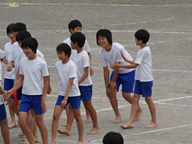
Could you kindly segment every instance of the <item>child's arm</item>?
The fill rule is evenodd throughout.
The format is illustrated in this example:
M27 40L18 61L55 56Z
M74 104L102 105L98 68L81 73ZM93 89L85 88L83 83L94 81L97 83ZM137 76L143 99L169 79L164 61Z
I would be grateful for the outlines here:
M5 93L5 92L2 88L1 86L0 89L0 93L1 95Z
M90 62L90 75L92 76L94 72L91 67L91 55L89 51L88 54Z
M124 60L131 64L135 63L134 62L134 61L129 60L124 56L122 51L121 50L121 54Z
M87 78L88 74L88 68L90 67L85 67L84 69L84 73L82 77L79 79L78 84L79 85L81 83Z
M14 61L12 61L8 64L7 69L7 71L12 71L12 69L14 66Z
M110 84L110 88L111 90L115 90L116 88L116 81L119 70L119 68L114 68L113 78L112 79L109 84ZM119 64L119 63L118 62L118 64Z
M49 75L48 78L49 76L48 81L49 79L48 83L48 87L47 94L50 94L52 90L51 88L50 81L50 72L48 68Z
M41 107L44 112L47 112L46 100L46 96L49 82L49 77L48 76L44 76L43 78L44 82L43 92L41 100Z
M75 78L69 78L69 79L66 91L65 96L60 105L62 109L63 108L64 108L67 102L69 94L70 94L71 88L73 83L73 79Z
M15 80L14 85L17 85L18 81L21 76L21 74L19 74L19 70L18 69Z
M114 69L119 68L136 68L139 64L134 63L130 65L120 65L119 63L115 62L113 63L115 64L111 64L110 67L110 68Z
M11 89L3 94L2 97L5 101L7 101L13 92L17 90L23 85L24 75L21 75L21 78L17 84L18 85L16 85Z
M103 73L104 71L103 75L104 73L104 79L106 91L107 96L108 96L108 92L109 80L109 71L108 66L104 67L103 68Z

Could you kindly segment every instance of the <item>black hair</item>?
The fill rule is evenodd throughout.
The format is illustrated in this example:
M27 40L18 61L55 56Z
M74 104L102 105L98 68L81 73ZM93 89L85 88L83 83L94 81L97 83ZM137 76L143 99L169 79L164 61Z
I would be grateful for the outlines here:
M78 20L72 20L68 25L69 32L71 28L72 29L74 30L74 28L79 26L80 27L82 28L82 25L80 21Z
M17 23L13 26L12 31L15 32L26 31L27 29L25 24L20 22Z
M122 135L119 133L111 131L112 132L108 132L103 138L103 144L124 144L124 141Z
M8 25L6 29L7 35L12 32L12 29L15 24L13 23L12 23Z
M101 36L106 37L106 38L110 45L112 45L112 34L110 30L106 29L102 29L98 30L98 32L96 33L96 37L97 43L99 46L98 41L98 37Z
M23 41L21 46L22 48L23 49L28 47L28 48L32 49L32 51L36 54L37 49L38 45L38 43L36 39L34 38L29 37L29 38L24 39L24 41Z
M19 32L16 36L16 40L17 42L22 41L27 38L31 37L31 34L27 31L23 31Z
M70 38L73 43L77 42L79 47L82 48L84 45L86 39L84 34L80 32L76 32L72 34Z
M135 39L136 37L138 41L141 40L142 40L142 43L146 44L148 41L150 37L150 35L148 31L144 29L142 29L138 30L135 34Z
M70 57L71 53L71 49L69 45L65 43L62 43L60 44L56 47L56 50L59 52L64 52L65 54L66 56L68 53L68 57Z

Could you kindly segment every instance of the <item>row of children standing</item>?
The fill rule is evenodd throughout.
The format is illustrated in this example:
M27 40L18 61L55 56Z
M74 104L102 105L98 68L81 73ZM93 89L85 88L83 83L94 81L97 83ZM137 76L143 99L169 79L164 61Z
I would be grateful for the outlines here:
M14 52L10 58L2 56L3 62L7 63L7 71L13 71L14 67L18 73L12 79L15 83L13 88L9 87L4 90L9 90L5 93L0 88L0 93L3 94L3 99L9 101L10 95L12 98L9 104L11 110L13 110L19 117L19 124L26 138L23 143L34 143L39 141L37 133L37 126L39 127L44 144L48 144L48 136L47 129L43 121L44 113L47 109L45 100L46 94L51 92L50 81L47 65L42 54L37 49L38 44L35 38L31 38L31 35L26 30L26 26L22 23L15 23L8 33L8 36L12 34L16 37L17 43L11 43L10 48L13 47L8 53ZM80 104L82 99L87 115L87 122L93 121L93 127L89 134L93 134L97 133L99 129L96 112L91 102L92 94L92 85L91 76L93 73L91 66L91 60L90 49L85 37L81 32L82 26L78 20L74 20L69 23L69 30L72 34L70 38L66 39L63 43L59 44L56 48L57 55L60 60L55 64L56 74L60 76L59 91L59 95L56 101L52 124L52 144L56 143L56 135L57 131L62 134L70 135L73 119L75 118L77 122L78 132L79 133L78 144L83 143L83 124L80 113ZM106 92L116 116L113 123L120 123L121 117L118 108L118 104L116 94L119 89L120 84L122 84L122 96L132 105L130 118L127 124L120 126L125 129L134 127L134 120L139 120L143 112L138 103L141 94L144 97L149 107L151 113L152 119L150 124L145 127L148 128L157 126L156 113L155 106L151 98L152 92L153 79L151 71L151 55L150 50L146 43L149 41L149 33L145 30L140 30L135 33L135 43L140 46L135 63L129 53L125 50L123 46L112 41L112 35L110 31L106 29L101 29L96 33L97 44L102 48L99 53L99 57L101 65L103 68ZM62 130L58 130L58 121L64 108L66 109L67 117L66 129ZM14 108L14 97L11 96L16 90L19 110ZM109 78L108 62L111 66L114 70ZM133 98L131 95L135 79L136 80ZM34 125L27 126L27 121L32 121ZM3 121L6 121L3 125L7 126L6 116ZM22 91L18 91L22 86ZM4 132L8 132L5 127ZM20 107L19 104L19 100L21 99ZM20 27L17 29L13 27ZM18 96L20 92L20 98ZM13 123L14 126L17 123Z

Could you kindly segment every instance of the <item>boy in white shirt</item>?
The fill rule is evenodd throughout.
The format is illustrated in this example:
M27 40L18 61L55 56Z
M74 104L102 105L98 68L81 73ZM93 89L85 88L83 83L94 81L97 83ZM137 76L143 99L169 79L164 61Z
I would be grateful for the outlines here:
M89 65L89 59L88 55L86 51L81 48L83 47L85 40L85 35L80 32L75 32L77 33L73 33L70 38L71 40L71 48L77 50L75 51L74 51L72 56L70 58L75 64L77 68L78 83L81 95L81 98L83 102L86 109L89 113L93 122L93 126L92 130L87 134L96 134L99 129L97 122L97 117L96 112L91 102L92 96L92 82L90 74ZM72 124L74 117L71 113L70 110L67 119L67 124L66 129L62 130L58 130L59 133L64 134L70 134Z
M13 67L12 71L7 71L8 62L9 64L11 61L11 55L14 45L15 47L16 41L16 40L14 36L13 37L12 29L14 25L14 23L12 23L8 25L6 29L7 33L7 35L10 39L11 41L7 43L4 45L5 57L3 60L3 61L6 65L5 73L4 78L4 90L9 90L13 87L14 83L15 75L15 71ZM13 110L11 108L9 103L8 107L9 105L9 109L11 120L11 124L9 126L10 129L15 127L17 126L15 118L15 114Z
M116 68L111 74L110 79L109 81L109 74L108 63L112 65L115 61L122 64L123 65L128 65L130 64L122 59L121 55L121 51L124 53L127 59L133 60L130 54L125 50L123 46L118 43L112 42L112 36L111 32L107 29L101 29L97 32L96 36L97 40L97 44L103 48L99 51L99 55L100 63L103 68L105 85L106 91L106 95L107 95L109 99L116 116L115 120L111 121L114 123L119 123L121 119L120 113L119 112L117 99L116 94L119 89L120 84L122 84L122 94L125 100L132 104L133 99L132 98L131 94L133 90L135 71L134 69L126 69L124 68L120 69ZM134 120L138 120L141 116L143 112L143 111L140 107Z
M150 35L147 30L141 29L135 33L135 43L140 46L140 50L139 48L135 61L128 60L125 56L124 58L124 54L122 54L123 58L128 62L132 64L130 65L120 65L119 63L115 62L115 64L112 64L111 67L114 68L128 68L128 69L132 68L136 68L135 80L136 78L134 93L134 100L132 104L130 117L127 123L126 124L121 126L124 129L133 128L134 126L134 118L139 108L139 102L140 96L145 97L145 100L148 105L151 115L152 119L151 122L144 128L152 128L157 126L156 111L156 109L151 97L152 95L153 77L151 69L152 63L151 56L151 52L149 47L146 43L148 42Z
M73 61L69 59L69 58L71 54L71 49L68 44L63 43L59 45L58 45L56 49L58 58L61 60L55 64L56 74L60 76L59 91L59 95L56 103L55 106L53 117L52 126L52 140L51 144L55 144L56 142L56 136L58 128L58 122L62 112L67 105L69 102L72 108L72 113L73 113L77 123L78 130L79 136L78 140L78 144L83 144L83 122L81 117L80 110L81 99L80 92L78 87L77 70L77 69Z
M72 20L68 25L69 32L72 34L76 32L82 32L82 25L80 21L78 20ZM91 52L90 54L91 50L90 47L86 39L85 42L82 48L83 49L86 51L89 57L90 63L90 75L92 76L94 72L91 67ZM90 115L86 109L86 123L91 123L92 121ZM66 39L62 42L65 43L67 43L71 48L71 41L70 37ZM72 49L71 54L72 57L73 53L77 50ZM66 124L64 124L61 126L66 126Z
M48 87L49 75L46 62L40 58L36 55L35 54L37 50L37 44L36 39L32 38L26 38L22 43L23 52L25 53L26 57L22 59L21 60L19 65L20 65L19 73L21 76L21 78L17 84L10 90L6 92L3 96L4 99L7 100L15 90L19 89L22 85L22 94L21 101L19 109L19 124L23 132L27 138L30 144L35 144L35 141L29 128L27 124L27 116L30 109L33 108L35 113L36 121L41 133L43 144L48 144L48 132L44 122L44 114L47 110L46 103L46 96Z

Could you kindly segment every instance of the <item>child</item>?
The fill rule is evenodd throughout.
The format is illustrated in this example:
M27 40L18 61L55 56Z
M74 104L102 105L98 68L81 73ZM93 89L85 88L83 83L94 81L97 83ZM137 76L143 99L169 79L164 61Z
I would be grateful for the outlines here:
M0 96L0 121L1 133L3 137L4 143L6 144L10 144L10 138L8 124L6 113L6 111L3 101L1 97L1 95ZM5 94L4 93L4 92L0 86L0 94Z
M112 132L108 132L103 138L103 144L124 144L124 140L121 134L116 132L110 131Z
M3 59L3 61L6 65L5 73L4 78L4 90L9 90L13 87L14 83L14 79L15 71L13 67L12 71L8 72L7 69L8 63L12 62L11 61L10 59L13 48L14 47L16 43L15 43L16 41L14 35L13 37L12 29L14 25L14 23L12 23L8 25L6 31L7 31L7 35L10 39L11 41L5 44L4 47L5 54L6 58ZM10 129L16 127L17 125L16 123L14 111L11 108L9 103L9 109L11 120L11 124L9 126Z
M82 32L82 25L80 21L78 20L72 20L68 25L69 32L72 34L76 32ZM89 57L90 63L90 72L91 76L92 76L94 72L91 67L91 56L90 52L91 50L87 41L86 39L85 42L82 48L83 49L87 52ZM90 115L86 109L86 118L87 116L86 121L86 123L91 123L92 121ZM67 39L63 41L63 43L67 43L71 48L71 42L70 37L68 38ZM71 54L72 55L73 55L73 51L77 51L72 49ZM64 126L66 126L66 124L61 125Z
M83 122L81 118L80 110L80 106L81 100L79 88L78 89L77 71L76 67L73 61L69 59L71 53L71 49L67 44L63 43L59 45L58 45L56 49L58 58L61 60L55 64L56 74L60 76L59 91L59 95L57 101L55 105L55 108L53 116L52 127L52 140L51 144L55 144L56 142L56 137L58 126L58 122L62 112L69 102L72 108L72 111L76 120L77 124L78 132L79 133L78 144L83 144Z
M93 121L93 126L92 130L87 134L96 134L99 129L97 122L97 117L96 112L91 102L92 94L92 82L89 69L89 58L85 50L82 49L83 46L85 41L85 35L80 32L75 32L77 33L73 33L70 38L71 40L71 48L77 50L73 52L73 55L69 58L72 60L73 60L77 68L78 83L81 95L81 98L83 102L86 109L87 109L90 114L91 118ZM73 120L73 115L71 115L70 110L67 119L68 119L67 124L67 125L66 129L62 130L58 130L60 134L61 133L66 134L70 134L70 132Z
M48 77L49 75L46 62L40 58L36 55L35 54L37 50L37 42L35 38L26 38L22 43L23 52L25 53L26 57L22 59L21 60L19 65L20 65L19 73L21 76L21 78L17 84L10 90L6 92L3 96L5 100L7 100L13 92L23 86L22 91L21 103L19 109L19 124L23 132L27 138L30 144L35 144L35 141L29 128L27 124L27 116L30 109L33 108L35 113L36 121L41 133L43 144L48 144L48 132L44 122L44 114L47 110L46 103L46 95L48 87Z
M123 46L118 43L112 42L112 36L111 32L107 29L101 29L96 33L97 44L103 48L99 51L99 55L100 63L103 68L105 85L106 90L106 94L108 97L110 101L112 107L115 113L116 117L114 121L111 122L115 123L119 123L121 119L121 117L118 108L118 104L116 94L119 89L120 84L122 84L122 94L125 100L132 104L133 99L132 98L131 94L133 91L134 80L135 70L133 69L126 69L124 68L120 69L116 68L111 74L110 79L109 81L109 74L108 63L112 65L115 61L122 64L123 65L130 65L126 61L125 62L121 56L120 50L121 51L122 51L126 57L128 59L133 60L130 54L125 50ZM143 112L144 111L140 108L139 108L136 115L135 120L139 119Z
M145 97L145 100L147 104L148 104L152 119L151 122L144 128L152 128L157 126L156 113L156 109L151 97L152 95L153 77L151 69L152 63L151 56L151 52L149 47L146 43L148 42L150 35L147 30L141 29L135 33L135 43L140 46L140 49L138 51L135 62L133 61L131 61L124 57L124 54L122 54L123 58L128 62L132 64L130 65L119 65L121 64L114 62L116 63L110 66L113 68L128 68L128 69L132 68L136 68L136 72L135 77L136 81L135 85L134 94L133 98L134 100L132 104L130 117L127 123L126 124L121 126L123 129L132 128L134 127L134 118L139 108L139 102L140 96Z

